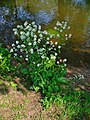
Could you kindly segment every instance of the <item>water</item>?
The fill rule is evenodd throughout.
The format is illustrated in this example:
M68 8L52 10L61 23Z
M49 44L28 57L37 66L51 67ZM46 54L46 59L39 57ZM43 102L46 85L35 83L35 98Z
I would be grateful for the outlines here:
M13 34L12 28L16 26L18 24L20 24L27 20L28 21L32 21L34 20L37 24L41 24L47 29L52 28L57 20L62 21L66 21L70 24L71 28L69 32L73 35L71 40L66 43L66 46L63 51L63 57L67 57L69 59L70 63L77 64L82 64L83 62L89 64L90 64L90 22L90 0L34 0L34 3L33 0L2 0L0 3L0 39L5 41L7 45L8 44L11 43L15 40L15 36Z

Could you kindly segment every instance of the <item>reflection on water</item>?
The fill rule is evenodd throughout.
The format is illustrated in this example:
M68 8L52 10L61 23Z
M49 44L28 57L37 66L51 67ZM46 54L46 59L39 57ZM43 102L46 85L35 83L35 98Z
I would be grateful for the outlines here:
M59 3L59 8L60 8L58 12L59 12L59 19L62 18L60 19L65 20L69 21L69 22L71 26L71 32L73 35L73 41L71 42L75 41L73 42L83 42L85 39L86 33L85 33L89 23L88 18L88 17L90 13L88 11L87 6L86 8L78 6L79 5L74 4L74 5L69 3L68 1L67 4L64 2L62 2L62 5L60 1ZM63 7L64 5L64 9Z
M68 21L71 27L70 33L74 34L73 35L72 40L67 43L69 47L78 52L85 53L89 53L90 56L90 0L33 0L9 0L9 2L6 0L4 0L0 2L0 39L4 39L8 44L11 41L13 41L14 37L12 30L12 27L19 23L21 23L26 20L30 21L32 20L36 21L37 24L45 24L45 28L52 27L57 20L62 21Z

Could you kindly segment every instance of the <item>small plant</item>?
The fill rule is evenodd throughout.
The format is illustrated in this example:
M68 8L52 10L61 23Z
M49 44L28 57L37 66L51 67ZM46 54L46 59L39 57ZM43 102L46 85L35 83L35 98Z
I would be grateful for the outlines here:
M2 48L4 47L0 46L0 74L1 76L4 72L9 71L10 67L10 56L11 56L7 48Z

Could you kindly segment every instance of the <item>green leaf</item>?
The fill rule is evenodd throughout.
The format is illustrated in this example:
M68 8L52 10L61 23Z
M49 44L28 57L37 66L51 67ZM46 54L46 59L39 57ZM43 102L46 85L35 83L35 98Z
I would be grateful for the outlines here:
M38 86L34 87L36 86L33 86L34 90L37 92L40 88Z
M69 82L65 79L67 78L62 77L61 78L57 78L57 81L64 84L67 84Z
M11 86L15 88L16 86L17 88L17 84L13 83L15 82L10 82Z
M51 34L55 34L55 35L59 34L59 32L55 30L51 29L48 29L50 30L46 30Z
M23 74L27 74L28 73L28 69L27 68L23 68L22 70L21 68L21 73Z

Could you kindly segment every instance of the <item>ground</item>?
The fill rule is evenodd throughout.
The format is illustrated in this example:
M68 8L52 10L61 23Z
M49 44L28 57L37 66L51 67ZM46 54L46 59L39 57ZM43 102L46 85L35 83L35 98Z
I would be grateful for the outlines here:
M19 84L19 79L17 79L16 82L18 85L18 90L12 83L2 80L5 82L0 82L0 120L47 120L58 120L57 117L60 113L55 106L51 108L48 110L44 111L42 106L41 105L40 100L41 98L41 94L33 91L28 91L20 82ZM68 66L67 72L68 72L67 78L68 77L75 75L83 74L85 78L86 81L84 85L80 84L80 82L76 82L80 85L79 86L77 85L80 89L84 89L89 91L90 89L90 69L88 69L80 67L72 67ZM0 80L2 81L1 77ZM64 119L67 120L67 119L68 118ZM63 118L62 120L64 120Z

